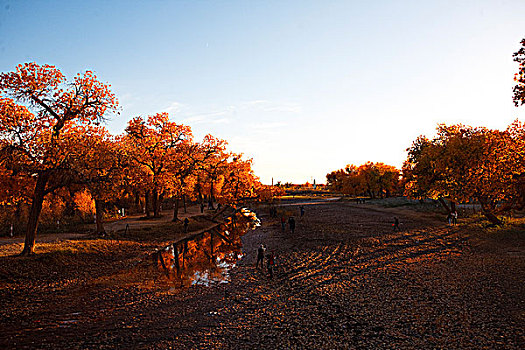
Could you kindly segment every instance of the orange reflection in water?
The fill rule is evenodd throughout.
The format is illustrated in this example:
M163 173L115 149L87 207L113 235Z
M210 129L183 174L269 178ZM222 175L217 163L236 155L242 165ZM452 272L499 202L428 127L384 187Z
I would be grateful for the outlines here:
M255 229L260 223L255 214L247 209L239 209L225 223L219 224L208 231L200 232L176 242L153 254L153 259L159 272L163 275L161 279L173 287L187 287L193 285L201 285L210 286L229 282L229 272L242 257L242 245L241 238L248 230Z

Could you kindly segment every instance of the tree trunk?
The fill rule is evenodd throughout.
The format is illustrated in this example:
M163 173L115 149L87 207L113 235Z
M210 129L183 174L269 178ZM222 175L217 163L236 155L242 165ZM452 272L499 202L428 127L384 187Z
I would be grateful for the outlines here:
M480 202L483 214L492 224L496 225L500 225L503 223L493 212L485 202L484 200L478 198L479 203Z
M208 209L214 209L213 200L213 182L212 180L210 187L210 193L208 201Z
M183 195L183 199L184 213L188 213L187 212L186 197L184 193Z
M173 213L173 217L172 221L175 222L176 222L180 219L178 219L179 201L179 198L177 197L175 197Z
M106 232L105 231L103 224L104 210L104 202L101 200L95 199L95 208L96 212L95 216L96 218L96 234L102 236L104 236Z
M163 210L162 206L164 199L165 192L163 191L159 196L158 202L158 206L159 210L158 208L159 216L163 215L162 214L162 208Z
M24 246L23 250L20 255L25 256L33 255L36 238L37 231L38 227L39 216L41 212L44 198L45 194L45 189L50 176L49 172L45 172L38 175L33 195L31 209L29 215Z
M160 217L159 210L159 198L158 193L156 189L154 189L152 193L152 198L153 212L153 216L156 218Z
M439 203L443 206L447 213L448 214L450 214L452 211L451 210L443 198L439 197L441 198L438 198Z
M150 192L151 191L147 190L145 192L145 213L148 218L151 216L150 213Z
M140 199L140 193L137 191L135 191L135 209L137 213L139 213L141 212Z
M493 224L496 225L501 225L503 222L495 215L492 212L488 211L483 211L484 216Z

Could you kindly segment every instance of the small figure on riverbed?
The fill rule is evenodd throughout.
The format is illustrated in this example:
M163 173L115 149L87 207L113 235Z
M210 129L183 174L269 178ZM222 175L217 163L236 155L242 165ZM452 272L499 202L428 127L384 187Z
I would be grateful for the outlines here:
M294 217L290 217L288 220L289 227L292 233L294 233L295 227L295 221Z
M200 207L200 212L203 213L204 211L204 203L201 202Z
M286 225L286 220L284 216L282 216L281 219L281 227L282 231L285 231Z
M452 224L455 226L456 224L457 226L457 221L458 215L457 211L453 211L455 212L451 213Z
M189 232L188 231L189 219L187 218L185 218L183 222L184 232L185 233Z
M270 252L267 257L267 268L270 280L271 279L273 278L273 269L275 264L273 252Z
M300 209L300 217L303 217L304 216L305 210L304 206L301 206Z
M258 248L257 253L258 251L257 256L256 268L260 267L259 266L259 261L262 269L264 262L264 253L266 249L262 243Z
M396 217L394 217L394 221L393 228L394 232L398 231L400 230L399 225L399 219Z

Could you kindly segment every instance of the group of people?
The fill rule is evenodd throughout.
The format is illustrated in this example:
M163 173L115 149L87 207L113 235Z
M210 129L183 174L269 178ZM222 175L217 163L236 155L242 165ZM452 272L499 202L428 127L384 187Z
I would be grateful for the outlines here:
M294 218L293 216L288 218L288 225L291 232L294 233L296 225L296 223ZM282 216L281 219L281 227L282 231L285 231L286 227L286 220L284 216Z
M273 252L269 252L269 253L265 255L266 247L261 243L257 250L257 257L256 268L264 268L264 261L266 258L266 266L269 279L273 278L273 275L275 263L275 256ZM280 218L282 231L286 231L286 225L287 223L292 235L295 231L296 225L296 221L294 217L290 216L287 221L284 215ZM277 217L278 213L277 208L272 206L270 209L270 217ZM305 209L304 206L300 206L300 217L303 217L305 213Z
M268 276L271 280L273 277L273 270L275 263L275 257L273 252L270 252L266 255ZM265 267L264 266L264 263L266 247L262 244L258 247L257 253L257 257L256 268L259 268L259 263L261 268Z

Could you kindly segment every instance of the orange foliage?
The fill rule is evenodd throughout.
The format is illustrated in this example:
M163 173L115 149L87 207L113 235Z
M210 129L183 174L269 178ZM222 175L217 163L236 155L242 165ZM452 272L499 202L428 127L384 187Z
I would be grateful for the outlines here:
M459 124L450 126L439 125L437 136L430 141L424 137L419 137L408 150L408 159L404 166L404 176L406 180L406 194L415 197L447 198L454 202L467 201L471 198L477 199L481 204L486 216L496 224L500 221L493 215L517 207L523 207L524 203L523 193L520 188L520 179L525 173L525 130L523 124L517 121L503 131L472 127Z
M400 186L400 172L395 167L380 163L368 162L358 167L354 165L347 165L345 169L341 169L327 174L327 185L330 190L350 195L356 196L360 195L367 196L374 198L378 196L382 198L395 195L399 192Z
M23 254L33 254L37 226L45 195L71 182L76 158L82 157L75 141L80 138L74 135L84 134L92 125L103 121L106 112L115 111L118 102L107 85L98 81L95 75L89 71L78 75L69 83L56 67L48 65L39 65L35 63L19 64L15 71L0 74L0 91L3 95L0 100L0 163L14 175L34 178L35 186L31 198L32 205L29 217ZM26 104L29 108L16 104L15 100Z

